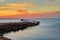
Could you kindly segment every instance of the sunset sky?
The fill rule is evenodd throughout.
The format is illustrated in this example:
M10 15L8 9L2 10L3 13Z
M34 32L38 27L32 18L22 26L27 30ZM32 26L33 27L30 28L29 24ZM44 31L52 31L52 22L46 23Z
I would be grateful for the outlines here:
M60 0L0 0L0 18L60 18Z

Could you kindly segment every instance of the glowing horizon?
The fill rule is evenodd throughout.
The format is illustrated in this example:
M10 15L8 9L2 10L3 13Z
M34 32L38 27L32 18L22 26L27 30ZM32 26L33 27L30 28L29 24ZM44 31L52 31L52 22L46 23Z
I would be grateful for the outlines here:
M60 0L0 0L0 18L2 18L3 16L3 18L7 17L7 18L11 17L12 18L11 16L14 16L16 19L16 17L20 17L27 16L24 18L28 18L27 17L30 18L32 14L32 18L36 18L34 17L39 18L39 17L42 18L48 18L46 17L51 18L56 18L60 17L59 14L60 16L60 7L59 3L60 5ZM22 15L24 16L21 16ZM29 17L28 16L29 14Z

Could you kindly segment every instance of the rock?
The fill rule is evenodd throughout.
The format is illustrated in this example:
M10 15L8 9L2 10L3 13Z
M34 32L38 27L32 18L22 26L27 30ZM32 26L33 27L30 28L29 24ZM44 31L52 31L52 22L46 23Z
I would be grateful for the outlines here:
M22 19L21 21L23 22L12 22L4 23L0 23L0 40L12 40L4 37L3 38L3 34L7 33L11 31L15 31L22 30L26 29L26 28L34 26L39 25L39 22L33 21L30 20L30 21Z
M4 34L11 31L16 31L26 29L28 27L35 26L39 24L39 22L14 22L16 23L11 22L9 23L0 23L0 33L3 33Z
M6 38L2 36L0 36L0 40L12 40L7 38Z

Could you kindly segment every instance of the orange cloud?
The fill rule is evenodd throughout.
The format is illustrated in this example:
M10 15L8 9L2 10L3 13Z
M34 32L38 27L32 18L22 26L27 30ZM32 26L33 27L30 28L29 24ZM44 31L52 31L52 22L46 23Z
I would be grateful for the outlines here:
M59 14L60 16L60 11L53 11L55 10L51 11L45 11L47 10L43 11L45 10L39 11L32 11L32 12L29 10L24 8L24 7L28 8L26 7L32 7L32 9L34 5L30 4L8 4L4 7L5 6L1 7L0 8L0 18L54 18L58 17L56 18L60 17ZM33 8L32 10L34 10ZM35 8L35 10L36 10L36 9Z
M10 7L12 7L18 9L24 7L30 7L34 5L30 4L15 4L11 3L13 4L6 4Z
M13 15L20 14L24 14L24 15L29 13L26 12L28 11L20 8L25 7L31 7L33 5L31 4L7 4L7 5L0 7L0 16L4 16Z
M0 18L60 18L60 11L55 11L51 12L47 12L40 14L28 14L24 15L20 14L14 15L4 16L0 16Z

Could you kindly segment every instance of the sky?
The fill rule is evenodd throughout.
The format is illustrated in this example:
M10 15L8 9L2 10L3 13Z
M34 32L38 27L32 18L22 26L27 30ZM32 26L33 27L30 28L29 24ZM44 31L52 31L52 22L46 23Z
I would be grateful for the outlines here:
M0 0L0 18L60 18L60 0Z

